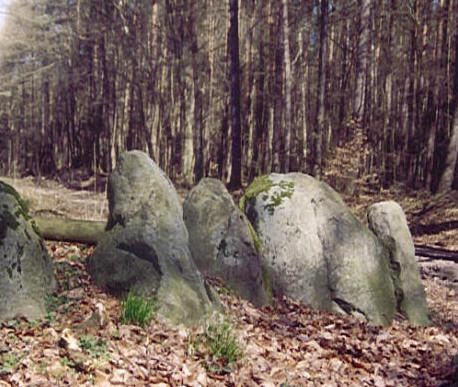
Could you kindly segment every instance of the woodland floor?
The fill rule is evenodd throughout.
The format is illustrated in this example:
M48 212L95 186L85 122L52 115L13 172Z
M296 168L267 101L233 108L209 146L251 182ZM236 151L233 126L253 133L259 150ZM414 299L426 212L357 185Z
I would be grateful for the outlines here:
M91 282L85 268L85 260L94 247L74 244L46 242L55 263L59 287L46 319L38 323L16 320L0 324L0 386L82 386L87 385L182 386L456 386L458 375L458 284L440 278L430 270L424 270L420 260L420 267L434 326L423 328L414 327L403 321L396 321L388 328L370 326L350 317L315 311L286 299L278 299L274 307L258 309L230 293L214 279L209 279L218 291L232 323L243 353L237 362L227 367L212 361L208 351L196 346L203 329L171 328L155 320L145 329L120 323L120 301L98 290ZM54 182L43 180L38 187L32 179L11 180L1 178L14 186L27 201L33 213L97 220L106 219L107 207L105 194L67 189ZM439 223L458 219L457 193L435 198L421 192L410 195L401 190L365 192L360 191L345 199L362 220L367 205L384 199L396 199L408 214L410 225ZM414 237L416 243L458 250L458 229ZM75 354L59 346L62 336L86 342L82 353ZM103 303L106 321L100 327L82 323L92 315L98 303Z

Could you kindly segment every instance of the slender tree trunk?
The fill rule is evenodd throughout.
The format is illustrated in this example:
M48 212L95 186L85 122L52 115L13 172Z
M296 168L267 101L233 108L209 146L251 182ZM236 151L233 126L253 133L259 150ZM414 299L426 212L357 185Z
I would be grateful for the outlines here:
M274 56L273 75L273 97L272 104L273 102L272 143L272 172L280 172L281 170L282 151L284 148L282 145L284 135L282 122L283 114L283 54L281 37L278 33L281 27L281 17L278 23L278 28L275 32L275 28L272 24L271 32L271 36L275 39L275 43L273 45Z
M201 87L199 80L200 69L199 68L199 58L200 56L198 44L197 29L195 25L194 14L192 17L190 29L192 65L193 92L194 100L194 120L193 143L195 161L194 162L194 183L198 183L204 175L204 147L203 138L204 134L203 121L203 97Z
M393 135L394 131L393 108L393 56L395 40L393 39L394 17L396 6L396 0L391 0L388 6L388 27L385 50L386 54L385 57L387 70L384 75L384 83L383 85L385 98L383 102L384 112L384 121L383 125L385 129L384 134L383 164L384 168L383 184L386 188L393 183L395 166L394 161L394 150Z
M356 88L354 96L354 105L353 109L355 118L361 123L364 116L366 81L368 70L367 66L369 51L369 33L370 11L370 0L359 0L360 12L360 22L357 57L356 70Z
M232 147L231 176L229 186L232 189L236 189L242 186L242 146L241 123L240 87L240 74L239 51L238 18L238 0L229 0L230 24L228 42L230 69L231 98L230 99L230 117L232 137Z
M347 31L349 30L348 25L350 22L347 16L343 23L341 34L341 38L342 54L340 68L339 107L339 117L338 119L340 131L339 136L339 143L346 140L347 135L346 130L346 118L347 110L346 112L347 104L347 86L348 76L347 71L348 61L347 57L348 53L349 40Z
M295 135L295 130L293 136L292 129L292 74L290 53L289 32L288 0L282 0L283 34L284 65L285 83L285 105L284 128L284 148L282 151L282 172L288 172L290 169L297 170L297 139Z
M306 49L304 43L304 37L305 33L303 29L299 34L298 38L299 52L298 56L299 60L299 71L295 72L299 74L300 90L300 97L299 101L301 116L301 122L298 126L297 139L298 171L305 171L306 166L307 132L308 127L307 122L307 88L306 84L309 68L305 61L306 55Z
M441 177L437 191L437 192L442 193L449 191L452 189L457 163L458 147L458 117L457 110L455 110L452 127L452 133L450 138L444 172Z
M267 130L267 126L265 110L265 102L264 87L265 79L264 42L262 16L263 7L261 1L256 4L256 14L254 30L254 41L258 46L256 51L257 55L254 71L255 72L253 85L252 98L252 122L253 126L252 155L251 163L249 173L249 180L252 181L258 173L261 167L261 163L263 154L262 150L264 146L265 134Z
M446 192L452 189L457 166L458 148L458 31L455 35L455 61L453 91L453 95L451 103L451 110L453 113L453 117L451 133L447 153L444 171L439 182L437 191L440 193Z
M327 25L328 0L320 0L320 39L319 54L318 77L318 88L317 103L316 107L317 115L314 134L314 160L313 175L318 178L321 178L322 158L323 133L325 126L325 89L326 81L325 60L327 56L326 31Z

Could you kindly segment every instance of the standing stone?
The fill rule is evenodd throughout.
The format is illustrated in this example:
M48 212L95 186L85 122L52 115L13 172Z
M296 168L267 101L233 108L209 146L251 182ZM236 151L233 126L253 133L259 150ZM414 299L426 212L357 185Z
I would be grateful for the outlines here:
M428 315L425 290L421 282L419 270L415 255L415 250L414 246L405 215L399 204L393 201L385 201L370 206L368 210L368 216L369 226L377 236L389 252L390 263L397 301L397 307L400 313L413 323L419 325L428 325L430 322Z
M261 242L264 260L272 282L273 291L278 294L284 294L298 301L316 308L355 315L372 322L385 325L391 322L395 313L395 297L386 253L384 248L372 232L358 221L336 192L326 184L317 180L310 176L299 173L279 174L274 173L256 179L247 189L241 201L241 206L254 226Z
M6 320L21 316L31 319L39 319L46 315L45 298L54 291L55 285L52 262L49 256L41 238L37 233L29 216L25 205L16 191L10 186L0 181L0 320Z
M261 306L269 302L264 283L260 257L256 244L256 237L247 218L235 204L231 196L222 182L216 179L204 178L189 193L183 205L184 218L189 234L190 248L195 261L200 271L205 274L222 278L228 286L241 296L256 305Z
M131 290L157 299L159 315L174 323L195 324L213 309L212 291L206 286L191 256L188 245L188 234L182 218L182 208L176 190L166 175L145 153L138 151L130 151L121 155L115 169L110 177L108 186L109 216L106 233L102 238L88 262L88 270L97 284L115 294L124 294Z

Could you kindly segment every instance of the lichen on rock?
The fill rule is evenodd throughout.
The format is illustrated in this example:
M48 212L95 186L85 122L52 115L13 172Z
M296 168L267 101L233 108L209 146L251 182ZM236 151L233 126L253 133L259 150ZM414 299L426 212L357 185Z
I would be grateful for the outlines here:
M388 259L384 253L381 245L373 233L358 221L336 192L327 185L310 176L299 173L280 174L273 173L257 179L249 186L240 204L254 228L262 246L263 264L269 275L273 292L278 295L282 294L315 308L354 315L377 324L388 325L393 318L395 310L395 300L394 289L390 276Z
M31 218L29 214L29 210L27 205L25 201L24 201L16 190L11 186L1 181L0 182L0 192L13 196L16 201L18 205L18 207L15 213L17 216L22 215L26 220L30 220Z
M247 204L255 200L260 194L265 193L262 197L264 201L264 208L268 211L270 215L273 215L275 208L282 204L285 198L291 198L294 192L294 182L284 180L277 182L271 180L267 174L254 179L254 181L249 185L244 194L240 199L239 206L242 211L245 211ZM273 191L272 188L276 188Z
M272 187L273 183L269 178L267 174L256 178L253 181L246 189L244 195L240 198L239 206L242 211L245 211L246 206L247 202L251 200L256 198L261 192L266 192Z

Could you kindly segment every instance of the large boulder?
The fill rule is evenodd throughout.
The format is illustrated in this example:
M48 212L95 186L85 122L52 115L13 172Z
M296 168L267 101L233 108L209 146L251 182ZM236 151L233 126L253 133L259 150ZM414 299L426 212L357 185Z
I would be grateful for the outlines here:
M159 315L174 323L195 324L207 313L211 311L215 303L212 291L207 287L192 258L188 245L188 234L182 218L182 208L177 194L172 184L165 174L145 153L138 151L130 151L121 155L115 169L110 177L108 186L109 216L106 233L102 237L88 263L88 269L96 284L115 294L121 295L131 291L156 298Z
M269 297L264 282L261 261L253 231L247 218L235 204L231 196L222 182L216 179L204 178L189 192L183 205L183 217L189 233L190 250L200 271L205 274L222 278L228 286L242 297L250 301L257 306L261 306L269 302Z
M274 292L278 294L284 294L298 301L320 309L356 315L368 321L378 324L388 325L394 317L396 304L388 257L383 246L372 232L358 221L336 192L326 184L302 173L277 174L273 173L256 179L248 188L240 204L254 226L262 245L264 262L269 272Z
M429 318L425 291L420 278L419 268L415 256L415 249L404 212L399 204L393 201L385 201L370 206L368 210L368 218L369 226L384 245L389 253L390 263L397 302L397 307L398 311L414 324L421 325L428 325L430 322Z
M52 262L49 256L41 238L36 231L35 227L28 215L27 208L14 188L0 181L0 320L6 320L21 316L34 320L44 317L46 313L46 297L53 292L56 283L54 278Z

